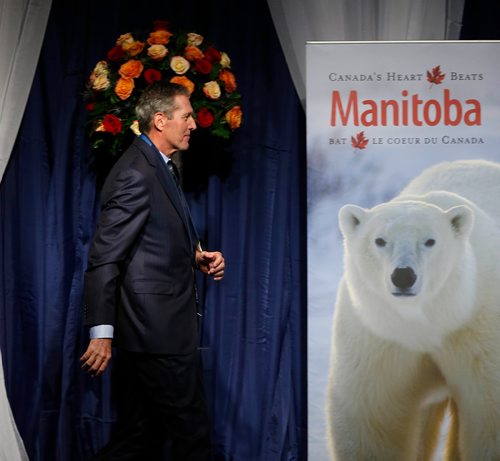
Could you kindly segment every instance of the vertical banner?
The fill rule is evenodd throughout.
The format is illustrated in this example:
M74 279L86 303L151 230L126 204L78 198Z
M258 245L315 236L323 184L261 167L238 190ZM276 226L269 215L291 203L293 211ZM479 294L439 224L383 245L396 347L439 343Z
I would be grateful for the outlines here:
M308 236L308 408L309 460L314 461L329 461L327 420L332 328L338 285L343 273L343 241L338 222L338 210L347 203L369 208L392 199L414 178L429 166L443 161L480 158L500 162L500 42L438 42L309 42L306 46L307 76Z

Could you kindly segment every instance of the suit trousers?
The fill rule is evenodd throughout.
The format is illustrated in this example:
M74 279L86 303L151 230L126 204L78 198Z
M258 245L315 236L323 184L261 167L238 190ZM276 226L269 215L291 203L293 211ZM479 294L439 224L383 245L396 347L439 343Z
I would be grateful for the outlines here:
M202 385L200 361L198 350L191 354L181 355L147 354L119 350L114 365L113 387L117 398L118 422L110 442L93 458L97 461L158 461L163 460L162 454L167 440L171 440L169 461L212 461L211 425Z

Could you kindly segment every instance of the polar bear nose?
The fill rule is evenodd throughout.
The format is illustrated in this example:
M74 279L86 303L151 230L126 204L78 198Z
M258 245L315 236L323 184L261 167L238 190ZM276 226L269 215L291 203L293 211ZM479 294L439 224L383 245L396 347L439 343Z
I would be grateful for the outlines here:
M404 290L412 287L417 279L417 277L414 271L411 267L397 267L391 275L391 279L394 285L398 288Z

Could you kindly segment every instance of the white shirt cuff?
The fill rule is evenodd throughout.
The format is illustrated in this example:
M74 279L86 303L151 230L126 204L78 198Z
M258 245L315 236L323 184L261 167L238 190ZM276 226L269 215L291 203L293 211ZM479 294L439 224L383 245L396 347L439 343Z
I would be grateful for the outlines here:
M103 324L105 325L97 325L90 328L89 331L90 339L113 338L114 330L114 329L113 325L109 325Z

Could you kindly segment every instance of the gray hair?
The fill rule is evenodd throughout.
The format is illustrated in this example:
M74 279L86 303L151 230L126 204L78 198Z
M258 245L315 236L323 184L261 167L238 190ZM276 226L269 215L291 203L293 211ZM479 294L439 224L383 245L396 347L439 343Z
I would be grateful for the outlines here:
M135 109L139 125L139 130L144 133L149 133L154 114L158 112L162 112L166 114L167 118L172 118L174 112L177 107L175 101L175 97L179 95L190 96L188 89L181 85L172 83L156 82L145 88L140 96Z

